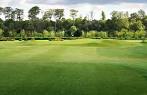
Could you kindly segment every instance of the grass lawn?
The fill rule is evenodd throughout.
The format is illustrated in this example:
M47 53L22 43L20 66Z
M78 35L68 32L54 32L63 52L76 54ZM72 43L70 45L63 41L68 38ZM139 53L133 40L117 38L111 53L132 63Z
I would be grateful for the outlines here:
M107 40L83 39L78 40L64 41L56 42L58 41L24 41L0 42L0 95L147 95L147 44L140 43L139 41L129 41Z

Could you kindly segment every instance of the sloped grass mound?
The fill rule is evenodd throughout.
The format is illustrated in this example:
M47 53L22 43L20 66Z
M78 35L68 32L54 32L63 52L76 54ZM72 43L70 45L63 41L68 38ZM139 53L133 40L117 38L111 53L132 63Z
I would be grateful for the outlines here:
M127 47L132 46L130 47L134 46L138 46L139 44L140 43L132 42L117 40L92 40L94 39L89 40L85 40L81 39L83 40L76 40L72 42L68 43L68 41L64 43L65 42L61 43L62 45L71 46L82 46L97 47L124 47L124 46L126 47L129 46Z
M124 58L122 57L127 58L135 58L133 59L138 58L142 58L146 59L147 58L147 54L146 50L147 46L145 43L144 45L142 44L144 46L141 46L141 44L137 46L137 44L135 45L136 44L129 46L128 44L129 47L126 46L128 45L124 46L117 48L119 47L108 48L110 49L106 48L101 49L103 48L98 48L97 51L99 54L99 55L103 56L112 57L119 57ZM102 50L104 51L101 51Z
M134 41L135 42L131 41L115 40L108 40L92 39L76 39L78 40L73 40L57 41L46 41L48 40L40 41L42 40L38 41L33 40L31 41L16 41L12 42L10 41L4 42L0 42L0 44L1 48L7 46L7 47L18 46L76 46L91 47L123 47L136 46L141 45L141 43Z

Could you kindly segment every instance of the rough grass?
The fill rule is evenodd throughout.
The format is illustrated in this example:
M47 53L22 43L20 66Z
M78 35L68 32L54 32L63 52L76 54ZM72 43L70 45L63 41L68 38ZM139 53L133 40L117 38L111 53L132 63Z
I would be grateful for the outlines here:
M51 42L47 41L26 41L18 42L20 41L10 42L0 42L0 95L147 95L147 44L144 44L137 41L130 41L108 40L80 39L82 40L62 41L61 42L55 41Z

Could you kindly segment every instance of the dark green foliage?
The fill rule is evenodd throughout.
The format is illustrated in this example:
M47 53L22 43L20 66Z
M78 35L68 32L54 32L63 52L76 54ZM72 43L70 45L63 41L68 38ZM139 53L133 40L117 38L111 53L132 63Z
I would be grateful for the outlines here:
M78 30L74 33L75 38L76 37L81 37L82 36L82 32Z
M37 16L40 12L40 8L37 6L35 6L31 8L28 13L29 13L28 16L30 20L35 20L39 18Z
M87 37L91 35L91 31L95 31L101 33L98 35L108 35L105 37L101 37L104 38L115 38L117 37L123 39L139 39L146 38L147 24L147 17L144 11L142 10L137 11L139 12L133 13L129 16L129 12L124 12L114 11L110 14L112 15L111 19L106 19L106 17L104 11L102 11L102 16L101 20L97 20L93 19L93 12L91 12L91 20L87 17L77 17L77 15L78 11L73 9L70 10L70 15L72 19L68 18L69 19L64 18L64 9L48 9L40 19L38 16L40 14L41 10L38 6L33 6L28 12L28 16L29 20L23 20L23 10L18 8L14 9L10 7L0 8L0 15L4 13L5 19L5 20L0 19L0 28L2 31L0 36L7 37L22 37L21 32L22 31L24 31L23 36L23 38L28 37L44 37L44 31L46 31L50 34L51 32L51 35L46 36L49 37L63 37L63 35L60 31L64 31L64 37L72 37L70 36L77 37ZM145 35L137 34L138 33L142 33L143 30ZM122 30L125 30L129 32L122 32ZM102 31L108 31L103 33ZM140 36L135 36L137 35L142 35ZM96 37L98 36L93 36Z
M106 20L106 16L103 10L102 12L102 20Z

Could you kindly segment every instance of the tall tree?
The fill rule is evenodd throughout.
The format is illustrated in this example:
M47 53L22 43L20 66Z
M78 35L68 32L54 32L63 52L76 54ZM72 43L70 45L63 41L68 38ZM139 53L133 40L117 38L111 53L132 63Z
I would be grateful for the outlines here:
M24 23L24 27L25 33L27 37L32 37L34 33L35 28L33 22L29 20L26 20Z
M29 15L28 16L30 20L35 20L39 18L37 16L40 12L40 8L37 6L35 6L31 8L28 13Z
M12 10L11 17L11 18L14 22L16 18L16 11L14 10Z
M112 17L110 18L114 19L116 19L120 18L118 12L119 11L114 11L111 13Z
M13 16L12 15L13 9L10 7L5 7L3 11L5 16L6 21L8 19L12 19Z
M54 16L55 20L59 20L63 18L64 14L64 9L55 9L54 12Z
M116 11L114 11L110 14L112 15L112 19L121 19L128 18L128 12Z
M18 21L22 21L23 19L23 13L24 13L22 9L15 8L17 9L15 9L16 19Z
M62 18L63 18L64 14L64 9L55 9L54 12L54 16L53 14L55 21L55 31L57 31L57 23L59 20L59 23Z
M145 27L142 22L141 20L136 20L138 21L133 20L135 21L131 21L130 25L130 29L134 31L141 31L145 29Z
M103 10L102 13L102 20L106 20L105 12Z
M78 10L72 9L70 11L70 15L72 18L74 22L73 25L75 24L75 19L77 16Z
M124 29L128 29L129 28L128 12L119 12L119 11L114 11L111 14L112 15L112 19L107 22L108 26L111 26L111 27L109 27L110 30L112 29L113 31L119 31L124 28ZM110 28L112 28L110 29Z
M1 16L3 12L3 8L1 6L0 8L0 16Z
M144 27L145 25L145 30L147 30L147 16L145 16L142 21L143 21Z
M70 11L70 16L71 16L74 21L77 16L78 10L72 9Z
M94 18L94 11L90 11L90 16L92 21Z
M138 12L139 17L142 19L144 18L146 14L144 10L140 9Z
M135 13L130 14L130 20L140 20L140 15L139 17L138 13L134 12Z
M43 20L51 20L53 16L54 12L54 10L52 9L50 9L46 11L43 16Z

